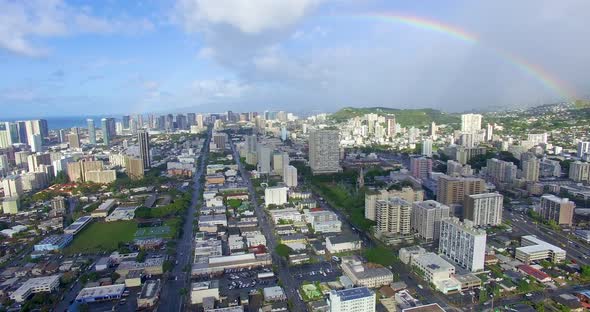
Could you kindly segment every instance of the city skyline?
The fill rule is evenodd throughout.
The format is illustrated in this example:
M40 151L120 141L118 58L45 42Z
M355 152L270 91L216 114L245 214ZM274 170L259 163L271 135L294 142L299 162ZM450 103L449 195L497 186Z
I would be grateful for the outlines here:
M107 3L78 2L58 0L49 3L0 1L0 58L8 75L0 79L0 103L14 108L4 113L5 118L51 116L96 115L190 110L208 112L240 108L251 110L299 108L303 111L332 112L343 106L428 107L454 112L503 107L518 107L565 101L587 96L590 88L582 38L587 37L588 1L572 1L567 4L544 1L474 3L458 0L424 6L411 2L372 1L368 2L307 0L276 2L263 0L250 2L192 0ZM238 8L243 14L232 14L232 8ZM503 9L511 7L510 15ZM501 17L502 25L495 23Z

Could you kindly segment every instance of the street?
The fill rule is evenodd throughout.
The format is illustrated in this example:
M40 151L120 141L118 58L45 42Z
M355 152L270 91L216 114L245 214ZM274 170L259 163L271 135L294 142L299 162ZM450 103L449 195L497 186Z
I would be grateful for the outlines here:
M209 143L211 136L211 128L207 133L207 137L204 144L200 163L193 179L194 182L192 200L185 219L182 235L177 242L175 258L178 262L168 274L169 278L164 281L160 298L161 298L156 311L182 311L186 300L185 295L181 294L181 289L186 289L190 294L190 285L193 243L193 221L195 217L197 207L200 203L200 195L203 187L200 180L203 175L209 150Z
M255 207L255 212L258 219L261 230L267 241L267 248L272 257L273 263L278 266L278 276L281 282L287 297L291 302L293 311L306 311L307 309L297 290L299 285L294 279L286 260L282 258L275 252L275 247L278 245L276 239L265 213L258 203L257 196L248 174L241 163L239 155L231 138L229 140L234 157L238 165L239 171L242 177L247 184L250 195L250 201Z

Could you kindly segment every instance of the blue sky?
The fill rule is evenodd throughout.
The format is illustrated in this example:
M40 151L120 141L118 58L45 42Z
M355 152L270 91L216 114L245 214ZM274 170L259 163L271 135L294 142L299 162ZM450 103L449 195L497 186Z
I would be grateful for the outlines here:
M30 117L137 113L141 112L251 110L332 111L345 106L432 107L449 111L463 111L494 107L518 107L563 100L563 96L505 60L490 47L501 48L541 67L581 97L590 93L588 52L590 2L583 0L562 1L538 0L480 2L476 1L282 0L152 0L134 1L0 0L0 106L5 117ZM469 44L442 33L365 17L372 13L397 12L443 22L479 35L486 44Z

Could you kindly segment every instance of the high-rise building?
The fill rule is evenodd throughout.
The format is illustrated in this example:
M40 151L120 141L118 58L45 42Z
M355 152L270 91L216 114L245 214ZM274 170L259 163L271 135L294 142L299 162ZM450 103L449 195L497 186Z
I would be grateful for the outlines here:
M410 169L412 176L418 179L428 179L432 170L432 159L424 157L412 157L410 160Z
M139 131L138 132L138 142L139 146L140 158L142 160L144 169L151 168L150 145L149 133L145 130L141 130Z
M0 154L0 177L5 177L10 171L10 164L7 155L2 154L1 156Z
M122 116L122 125L123 129L129 129L130 127L130 117L129 115L126 115Z
M309 140L309 164L314 175L320 174L335 173L341 171L340 163L339 134L337 130L314 130L310 133Z
M526 181L531 182L536 182L539 180L540 170L540 160L535 157L521 162L522 170L522 176Z
M196 114L194 113L187 113L187 124L190 129L190 125L191 126L196 124Z
M578 143L577 150L577 156L580 158L587 154L590 154L590 142L586 141L582 141Z
M127 175L133 180L138 180L143 179L144 175L144 162L142 158L130 157L129 156L125 158L125 166Z
M203 128L204 126L204 116L202 114L198 114L196 117L196 123L199 128Z
M465 177L452 177L445 175L443 175L438 178L437 197L437 201L443 204L448 205L462 204L466 195L478 194L486 192L486 185L484 180L479 178Z
M80 147L80 140L79 133L77 128L72 128L72 130L68 136L68 143L70 148L73 149L79 149Z
M571 201L567 198L561 198L554 195L545 194L541 197L540 206L540 210L539 212L542 218L548 221L554 221L560 225L566 225L570 226L572 225L575 206L575 203Z
M380 200L376 202L376 231L380 233L390 233L404 235L409 235L411 229L410 224L412 207L410 203L398 197L394 197L387 200Z
M517 169L516 165L514 163L497 159L495 158L487 159L485 173L486 171L486 177L490 179L494 183L512 183L516 179Z
M275 152L273 155L272 160L272 164L273 172L281 176L284 176L284 171L289 164L289 157L288 153L282 152Z
M392 138L396 136L396 120L395 115L390 115L386 116L387 136L388 138Z
M180 130L184 130L187 129L187 119L185 115L181 114L177 114L176 117L176 128Z
M340 290L332 290L329 296L328 303L330 308L330 312L376 312L376 294L366 287L359 287L357 288L351 288Z
M112 137L109 128L109 120L106 118L102 118L101 121L102 135L103 139L103 143L108 146L110 145Z
M255 135L248 135L250 136L246 136L246 140L247 152L250 153L256 153L257 143L257 136Z
M23 188L22 179L20 175L9 175L2 180L2 184L4 191L4 196L7 197L18 197L23 194Z
M486 242L486 231L474 227L471 221L460 222L458 218L452 217L441 221L441 225L439 243L439 252L462 267L474 272L482 271L484 269Z
M461 132L471 133L475 133L481 130L482 116L483 115L477 114L462 114L461 117Z
M376 202L380 200L388 200L389 198L398 197L410 203L418 201L423 201L424 197L424 190L415 190L410 187L404 187L400 190L392 189L391 190L383 189L375 192L369 191L365 193L365 218L371 220L376 221Z
M217 149L224 150L227 142L227 134L222 132L216 132L214 133L213 134L213 142L214 142Z
M30 136L29 140L31 148L31 151L35 153L36 152L41 152L42 150L42 138L40 134L34 134Z
M94 119L88 118L87 121L88 132L89 142L92 145L96 145L96 130L94 122Z
M534 145L535 146L541 144L547 144L548 142L548 133L541 133L533 134L535 133L531 134L527 134L527 141Z
M475 226L485 226L489 225L494 226L502 224L503 199L505 198L500 193L483 193L481 194L474 194L466 196L464 204L463 213L464 218L472 221Z
M422 141L422 155L428 157L432 157L433 142L432 139L426 139Z
M559 161L545 158L541 160L540 165L540 176L543 177L560 177L562 172L561 170L561 166ZM570 167L571 169L571 165L570 163Z
M288 165L284 171L285 173L283 177L283 181L288 187L292 188L296 188L298 184L297 175L297 168L291 165Z
M570 163L569 174L570 175L568 175L570 179L576 182L590 182L590 163L586 162L577 161Z
M447 206L433 200L414 202L412 205L412 219L411 224L412 230L416 232L422 238L426 240L438 240L440 235L440 222L450 216L450 208Z
M272 149L267 146L260 143L258 143L257 148L257 171L261 174L270 174L271 172L271 157Z
M86 176L87 172L92 171L103 171L103 161L81 161L76 162L71 162L67 163L67 172L70 182L83 182L88 180Z
M65 129L60 129L58 133L58 138L60 143L65 143L67 142L67 138Z
M493 140L493 138L494 124L489 123L487 124L486 133L486 141L488 141L488 142Z

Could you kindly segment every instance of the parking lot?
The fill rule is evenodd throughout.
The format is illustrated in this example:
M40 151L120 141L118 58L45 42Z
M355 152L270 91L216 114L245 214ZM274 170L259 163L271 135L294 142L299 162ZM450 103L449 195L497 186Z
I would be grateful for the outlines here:
M305 281L315 281L324 282L333 281L342 275L340 267L336 263L324 261L319 263L310 264L306 264L298 266L290 267L296 279L302 282Z
M220 291L222 295L240 294L246 292L256 289L261 288L276 286L278 281L276 275L268 276L273 271L269 268L261 268L259 269L251 269L253 270L244 269L226 270L225 274L219 278L220 287Z

